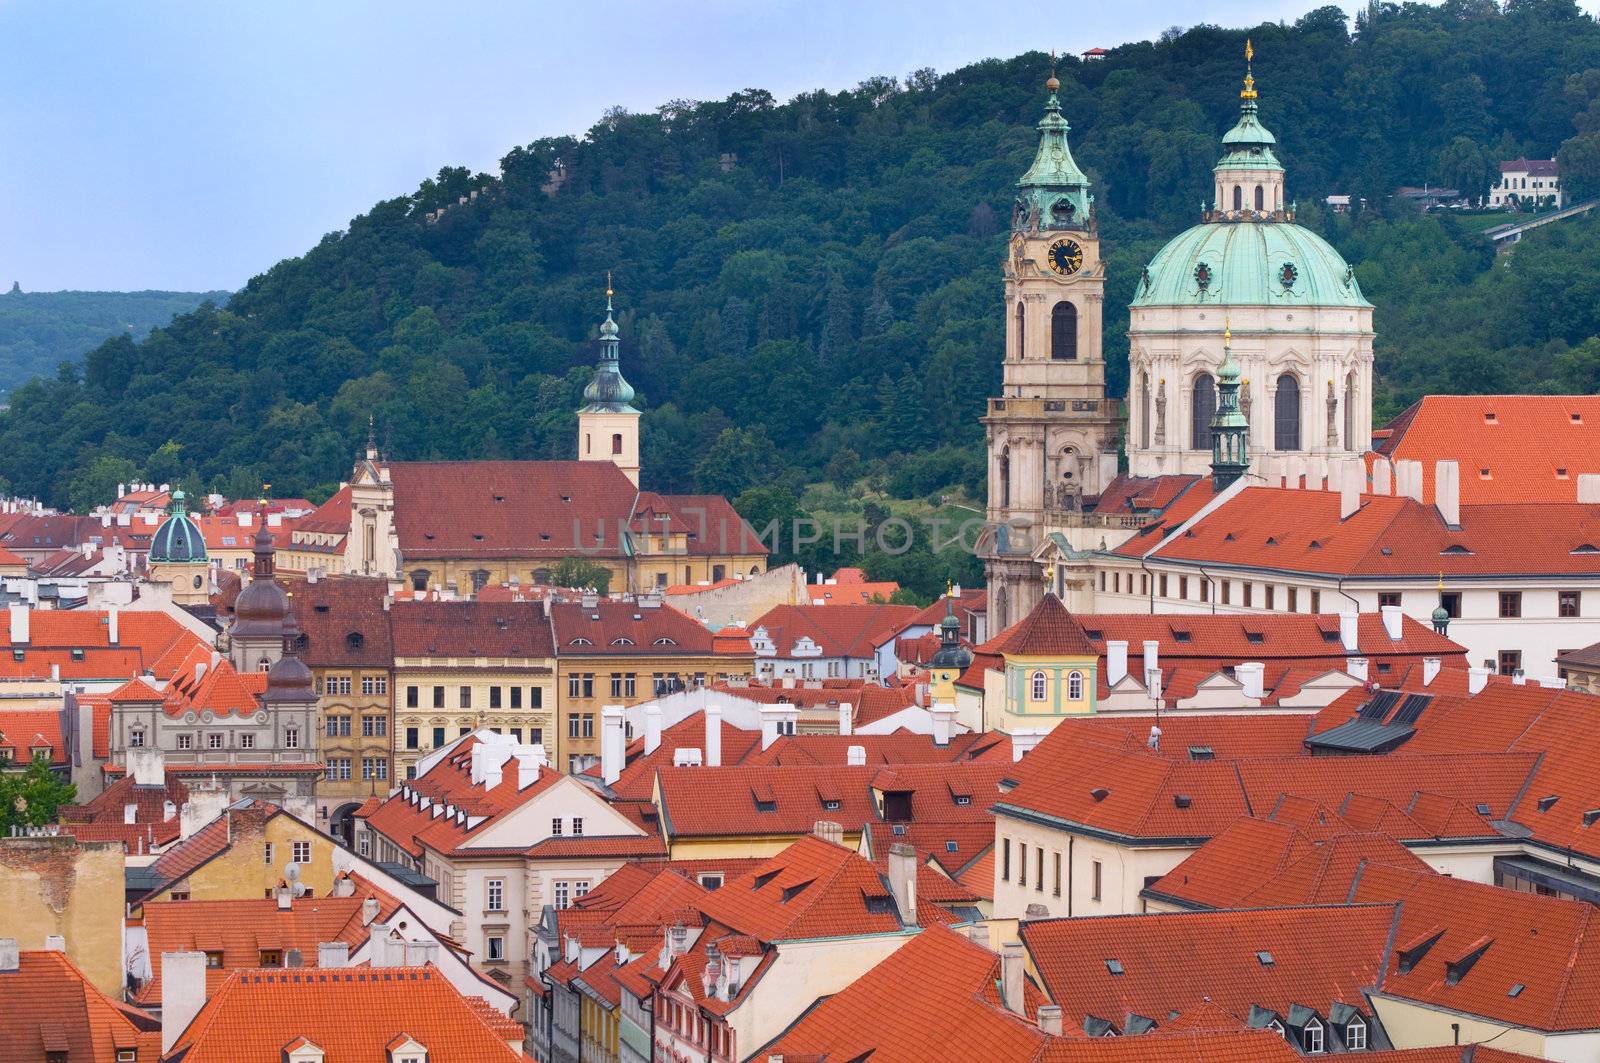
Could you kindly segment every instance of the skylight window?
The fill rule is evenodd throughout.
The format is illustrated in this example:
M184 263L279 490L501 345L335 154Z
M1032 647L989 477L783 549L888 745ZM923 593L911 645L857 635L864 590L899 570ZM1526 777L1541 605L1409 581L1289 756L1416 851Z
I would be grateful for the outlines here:
M1263 950L1256 953L1256 957L1261 966L1270 967L1274 965L1275 961L1273 956L1270 951Z
M1537 810L1541 813L1549 811L1559 800L1559 795L1548 795L1538 799L1536 804Z
M1498 423L1497 413L1492 411L1486 411L1484 414L1484 419L1485 423L1492 424Z
M1114 958L1109 958L1104 961L1109 973L1114 976L1119 976L1123 974L1124 970L1123 966L1119 960Z
M1263 644L1265 640L1264 632L1259 631L1245 631L1246 641L1251 644Z

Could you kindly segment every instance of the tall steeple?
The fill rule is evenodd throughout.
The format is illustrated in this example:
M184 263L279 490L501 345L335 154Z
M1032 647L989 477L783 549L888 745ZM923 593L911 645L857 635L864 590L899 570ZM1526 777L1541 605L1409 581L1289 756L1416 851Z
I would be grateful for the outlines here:
M1224 335L1224 359L1217 376L1218 404L1211 423L1213 449L1212 470L1214 490L1219 492L1237 480L1249 467L1248 444L1248 421L1239 407L1240 370L1231 353L1231 328L1225 324Z
M1090 228L1093 197L1089 192L1089 180L1075 162L1068 143L1069 124L1062 114L1058 94L1060 84L1053 68L1046 85L1048 94L1045 113L1037 125L1040 141L1033 164L1018 181L1018 195L1014 211L1013 228L1019 231L1058 229L1086 229Z
M591 380L584 390L584 405L578 412L579 430L578 459L611 461L624 471L636 487L640 479L638 410L632 404L636 393L620 372L618 327L614 320L612 280L608 270L606 293L606 317L599 329L601 353Z
M1245 50L1247 65L1241 92L1240 118L1222 138L1224 153L1214 168L1216 194L1214 220L1287 220L1283 199L1284 169L1275 156L1276 137L1260 123L1258 115L1258 96L1253 75L1253 43L1247 39Z

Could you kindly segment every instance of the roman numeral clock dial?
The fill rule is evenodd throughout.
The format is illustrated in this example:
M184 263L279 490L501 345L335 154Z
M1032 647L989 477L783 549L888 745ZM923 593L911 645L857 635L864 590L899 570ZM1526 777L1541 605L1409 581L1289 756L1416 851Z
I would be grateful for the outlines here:
M1055 241L1048 250L1048 260L1051 270L1061 276L1073 276L1083 267L1083 250L1077 242L1069 239Z

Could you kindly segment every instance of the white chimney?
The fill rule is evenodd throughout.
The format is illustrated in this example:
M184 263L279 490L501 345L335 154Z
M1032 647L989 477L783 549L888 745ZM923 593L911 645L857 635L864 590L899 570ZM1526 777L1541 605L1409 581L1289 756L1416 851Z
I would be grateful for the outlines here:
M114 646L119 644L120 638L120 611L117 606L113 605L108 608L107 614L108 632L108 644Z
M1146 639L1143 643L1143 673L1147 678L1150 673L1159 669L1159 641Z
M1460 527L1460 487L1459 464L1453 460L1442 460L1435 463L1435 505L1442 521L1450 528Z
M1339 613L1339 617L1341 642L1345 651L1350 654L1359 653L1359 613L1352 611Z
M1392 471L1392 464L1388 458L1381 456L1375 456L1372 463L1372 484L1371 493L1376 496L1386 496L1391 493Z
M937 703L931 707L930 712L932 719L932 733L935 746L942 747L948 746L951 740L956 711L954 704L948 703Z
M282 911L290 911L292 908L292 892L289 886L284 885L280 885L276 891L277 910Z
M186 839L224 813L228 803L226 791L218 789L204 789L196 787L189 789L189 794L180 811L180 839Z
M1442 663L1440 658L1424 658L1423 663L1423 682L1424 686L1429 686L1440 671Z
M1338 488L1340 496L1340 519L1344 521L1359 511L1361 502L1361 482L1355 475L1344 475Z
M1476 695L1485 689L1490 671L1489 669L1480 667L1469 667L1469 694Z
M164 755L160 748L152 746L130 748L126 750L126 762L129 773L133 776L134 785L140 787L155 787L164 786Z
M1235 665L1235 677L1241 684L1243 697L1259 700L1264 697L1264 677L1265 665L1261 662L1247 662Z
M625 756L623 741L624 709L619 705L602 706L602 734L601 738L602 778L606 785L611 785L619 779Z
M14 938L0 938L0 972L14 972L18 970L20 965L20 949L18 940Z
M850 745L847 749L847 766L864 766L866 763L866 751L864 746L858 745Z
M646 755L652 754L659 746L661 741L662 721L662 713L660 705L652 702L644 706L643 712L644 720L644 745L643 750Z
M1524 672L1520 670L1516 670L1512 672L1512 683L1517 686L1522 686L1526 685L1526 676Z
M782 715L777 706L763 705L760 710L761 744L761 749L766 750L775 742L779 734L779 723Z
M1368 658L1359 656L1346 657L1346 673L1363 683L1368 681Z
M1005 942L1001 948L1001 1002L1006 1009L1020 1015L1025 1014L1024 990L1024 945L1019 941Z
M45 951L49 951L65 953L65 937L62 935L47 935L44 940L43 947Z
M380 909L379 901L373 896L369 896L364 899L362 907L362 926L369 926L378 917Z
M135 803L128 803L124 805L123 813L124 817L123 821L124 825L131 825L137 822L138 805Z
M1063 1011L1059 1005L1050 1004L1039 1006L1037 1010L1037 1021L1040 1032L1048 1036L1063 1036Z
M318 954L317 967L325 969L343 968L349 965L349 944L340 940L335 942L323 942L318 944Z
M520 792L538 780L541 771L546 762L542 745L521 747L515 755L518 773L517 786Z
M1396 492L1419 502L1423 500L1423 467L1421 461L1411 460L1402 460L1396 463L1397 479L1403 481L1404 489Z
M1581 504L1600 504L1600 474L1584 473L1577 476L1577 502Z
M1392 641L1398 641L1402 638L1403 620L1403 614L1400 606L1390 606L1386 605L1379 607L1387 637Z
M1127 676L1128 644L1127 640L1107 640L1106 645L1106 653L1107 681L1109 686L1114 687Z
M202 1008L206 1000L206 956L204 952L163 952L160 965L161 981L161 1010L162 1052L165 1056Z
M838 707L838 734L848 736L853 733L853 706L848 703L841 703Z
M14 604L9 607L10 629L10 641L13 646L20 646L27 645L30 640L30 610L28 606L23 604Z
M902 924L910 926L916 925L916 881L917 861L915 848L905 843L895 843L890 846L888 856L888 873L889 885L897 906Z
M1011 733L1013 762L1018 762L1043 739L1045 731L1037 729L1026 729L1016 731Z
M704 762L706 767L719 767L721 763L721 725L722 711L719 706L707 705L703 711L705 720L705 741Z

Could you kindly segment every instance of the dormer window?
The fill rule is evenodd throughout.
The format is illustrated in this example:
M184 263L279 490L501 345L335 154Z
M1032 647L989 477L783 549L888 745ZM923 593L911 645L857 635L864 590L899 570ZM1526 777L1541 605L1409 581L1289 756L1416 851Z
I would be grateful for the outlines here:
M1351 1051L1365 1050L1367 1046L1367 1029L1365 1021L1359 1017L1354 1017L1346 1026L1344 1030L1344 1039L1346 1050Z
M569 645L576 646L589 646L593 645L592 641L587 638L579 636L570 640Z
M625 637L619 637L611 641L610 645L615 646L629 646L636 645L632 639Z
M677 644L673 638L663 636L654 640L652 644L659 646L669 646Z
M1307 1021L1302 1031L1302 1043L1306 1054L1321 1054L1325 1049L1325 1032L1321 1021L1313 1017Z

